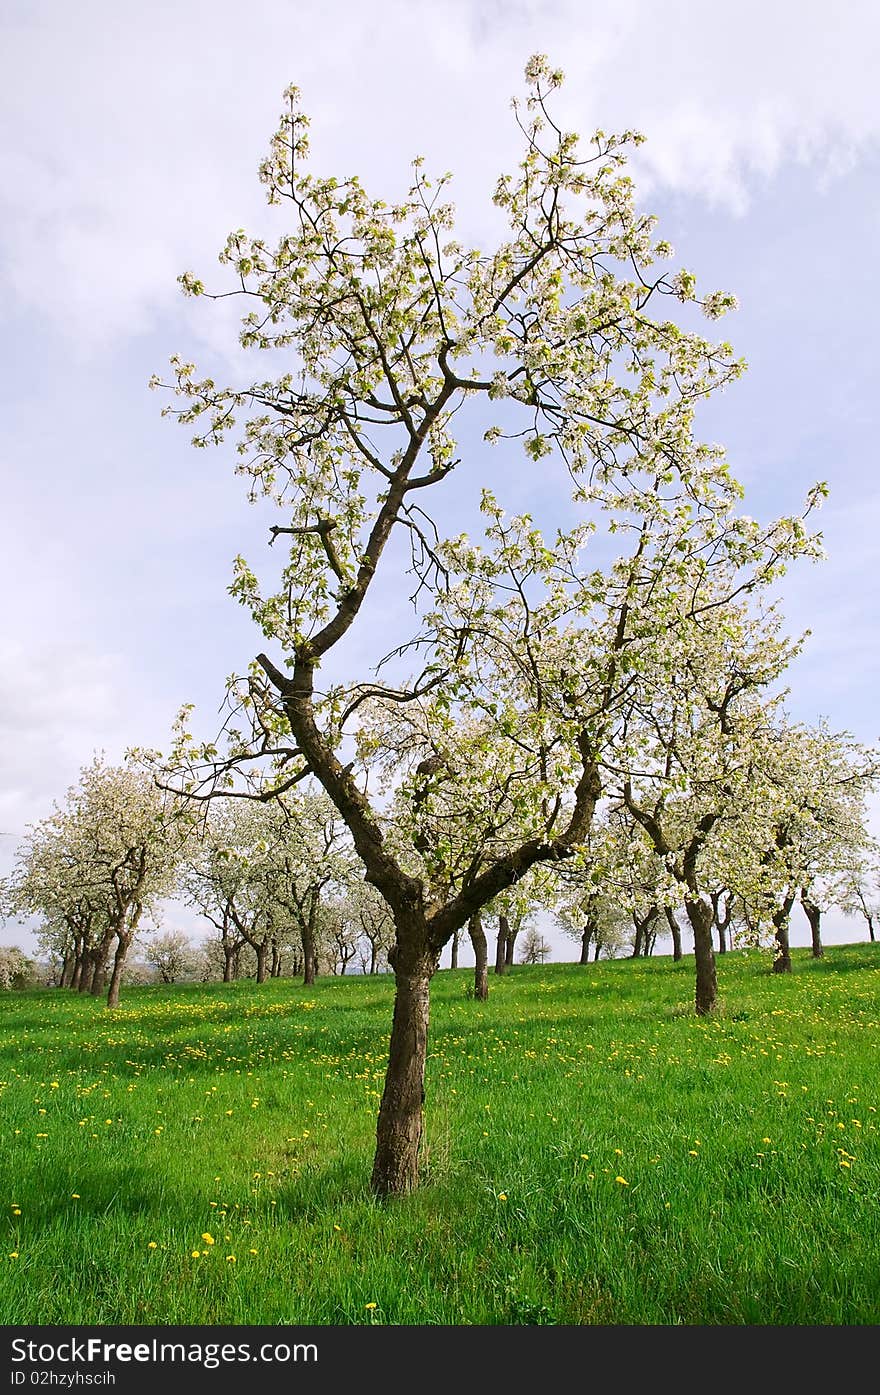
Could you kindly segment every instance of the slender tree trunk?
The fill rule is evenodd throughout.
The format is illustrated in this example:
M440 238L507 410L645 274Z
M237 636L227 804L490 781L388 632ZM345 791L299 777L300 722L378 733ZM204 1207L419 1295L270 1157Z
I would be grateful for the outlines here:
M587 965L589 962L589 950L593 932L592 925L588 923L582 933L581 940L580 965Z
M233 966L235 954L234 950L230 948L224 947L223 951L224 955L224 964L222 978L223 983L228 983L233 981Z
M824 957L824 948L822 943L820 931L821 915L821 908L812 900L807 892L803 891L801 895L801 903L809 923L811 932L812 950L812 958L817 959Z
M515 945L518 929L509 926L505 951L505 968L509 968L514 965Z
M424 949L400 952L393 954L396 990L388 1062L377 1124L377 1144L371 1179L372 1189L381 1196L407 1193L418 1185L418 1157L423 1125L424 1081L428 1034L430 981L437 964Z
M504 974L507 968L506 957L506 949L509 932L509 922L506 915L499 914L498 923L498 931L496 943L495 974Z
M794 899L793 895L787 895L774 913L772 919L776 949L773 964L773 971L777 973L790 973L792 969L789 938L789 918Z
M484 1001L488 998L489 993L488 980L488 953L487 940L480 915L477 913L471 917L468 923L469 934L473 948L475 957L474 995L477 1000Z
M273 941L271 947L271 962L270 977L275 978L280 977L280 951L277 942Z
M114 961L107 994L107 1009L116 1009L119 1004L120 990L124 966L131 940L130 936L121 934L118 938Z
M707 1015L713 1011L717 1003L717 975L712 936L713 922L711 904L698 896L688 895L685 900L685 908L693 931L696 967L695 1008L697 1015Z
M79 969L79 978L77 984L77 991L80 993L86 993L90 991L92 978L94 971L94 949L91 948L84 951Z
M370 964L369 973L371 976L378 973L378 947L376 942L370 940Z
M80 990L83 973L84 956L81 952L74 964L71 979L69 986L75 992Z
M644 924L637 915L633 911L633 920L635 931L632 953L631 957L635 959L641 956L644 930Z
M872 943L876 942L873 920L873 915L869 914L866 916L869 932L870 942Z
M459 932L457 929L452 936L451 945L451 958L450 967L456 970L458 966L459 948Z
M594 948L593 963L598 962L601 952L603 946L601 937L597 935Z
M665 909L665 914L672 938L673 948L673 961L680 961L683 957L681 930L676 917L672 908L667 906Z
M262 984L266 982L269 951L269 945L265 940L254 945L256 956L256 980L257 984Z
M303 953L303 982L306 987L314 984L317 976L317 959L315 941L315 928L317 907L314 903L310 906L309 915L303 925L301 934Z

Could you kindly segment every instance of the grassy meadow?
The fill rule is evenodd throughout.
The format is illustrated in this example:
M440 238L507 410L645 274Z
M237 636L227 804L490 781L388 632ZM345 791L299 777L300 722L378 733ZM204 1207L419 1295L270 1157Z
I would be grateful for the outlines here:
M98 1002L59 991L0 994L0 1074L2 1106L0 1320L5 1324L877 1324L880 1315L880 946L830 946L822 962L795 950L792 976L772 975L767 954L736 952L718 959L722 1010L709 1020L692 1016L693 962L664 959L518 967L503 979L491 974L488 1003L468 997L471 971L441 971L434 980L422 1189L410 1197L379 1204L368 1185L393 992L391 977L326 979L310 989L290 980L129 989L115 1014Z

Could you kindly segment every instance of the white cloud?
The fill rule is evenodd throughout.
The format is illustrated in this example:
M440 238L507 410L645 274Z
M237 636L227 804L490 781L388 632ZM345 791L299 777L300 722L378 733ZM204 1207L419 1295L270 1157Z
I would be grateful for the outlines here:
M192 264L208 270L227 227L251 223L262 203L254 171L270 134L281 89L293 77L303 89L319 160L400 186L413 153L454 169L467 227L479 232L487 192L516 147L507 96L520 89L523 60L537 48L569 71L561 108L580 129L637 125L651 137L640 158L644 184L651 181L743 208L753 176L773 174L787 158L811 163L819 175L845 168L878 139L880 108L875 96L880 44L880 11L870 2L828 7L790 0L725 7L629 0L610 7L596 3L408 3L392 0L378 11L349 0L328 10L314 1L252 0L245 11L227 0L205 5L120 6L112 0L62 5L45 0L8 19L0 36L5 57L0 114L10 140L0 156L2 278L24 308L38 310L83 349L146 329L174 303L176 273Z

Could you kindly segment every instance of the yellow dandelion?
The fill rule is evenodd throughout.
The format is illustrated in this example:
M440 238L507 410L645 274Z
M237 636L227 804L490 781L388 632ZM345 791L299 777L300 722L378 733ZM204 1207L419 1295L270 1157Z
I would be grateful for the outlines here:
M763 1144L770 1144L772 1140L771 1139L770 1137L763 1137L762 1140L761 1140Z
M148 1242L148 1248L153 1249L157 1248L157 1242L151 1241L152 1242Z
M204 1232L201 1237L205 1243L210 1246L214 1244L214 1238L210 1233Z
M623 1177L618 1175L615 1179L616 1182L624 1186L628 1186L629 1182Z
M9 1253L9 1259L16 1259L20 1256L18 1251L14 1251Z
M226 1261L234 1263L236 1262L236 1255L226 1255Z
M16 1216L21 1215L21 1208L14 1206L12 1208L12 1214Z
M615 1148L614 1151L615 1155L620 1156L622 1156L622 1149L618 1148Z
M70 1195L72 1199L80 1199L80 1194L74 1193Z
M379 1305L375 1302L369 1302L365 1304L365 1309L370 1311L375 1310Z
M191 1253L191 1257L195 1259L200 1257L200 1250L193 1250Z
M502 1202L506 1202L508 1198L506 1193L502 1192L497 1195L497 1199Z
M692 1150L689 1150L689 1156L694 1156L694 1157L698 1156L698 1151L694 1149L690 1149Z
M581 1154L580 1156L582 1160L589 1160L589 1155L585 1154Z
M257 1249L252 1247L249 1251L250 1254L255 1255L258 1253Z

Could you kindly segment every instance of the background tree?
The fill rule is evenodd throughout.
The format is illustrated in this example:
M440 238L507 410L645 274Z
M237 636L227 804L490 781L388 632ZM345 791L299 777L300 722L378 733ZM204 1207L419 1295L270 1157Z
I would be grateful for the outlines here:
M875 926L880 914L880 862L876 843L872 841L840 871L834 887L834 901L846 915L862 917L866 923L870 941L876 942Z
M740 893L749 908L750 919L759 929L763 923L772 929L775 972L791 972L789 917L798 898L810 924L813 957L822 957L820 925L822 910L832 899L832 886L870 843L864 802L877 775L877 754L855 742L848 733L831 733L824 723L813 728L779 719L762 736L758 756L760 779L755 786L756 796L749 817L749 831L737 855L741 880L743 865L753 858Z
M647 690L640 710L635 708L630 733L641 749L641 771L622 780L622 802L633 819L644 830L652 848L681 889L694 937L696 974L695 1003L697 1014L711 1013L717 1003L717 977L712 937L713 909L710 891L717 883L719 860L723 861L724 839L741 837L745 810L753 808L759 745L783 697L775 686L797 646L780 636L780 619L772 612L754 614L746 600L736 605L723 603L680 632L678 651L671 650L665 691Z
M151 938L144 947L143 956L146 963L156 971L162 984L171 984L196 977L199 969L199 957L189 937L182 930L170 930L158 934Z
M527 929L523 937L520 952L520 963L526 965L543 964L550 955L552 947L547 939L536 927L532 926Z
M43 916L46 943L58 940L67 973L72 958L81 985L97 996L104 988L111 951L115 948L106 1005L116 1008L127 955L144 912L149 912L174 890L181 854L191 835L191 823L183 803L167 791L159 790L151 777L132 763L118 767L106 766L98 756L80 771L79 783L68 790L65 805L30 831L26 838L11 882L14 903Z

